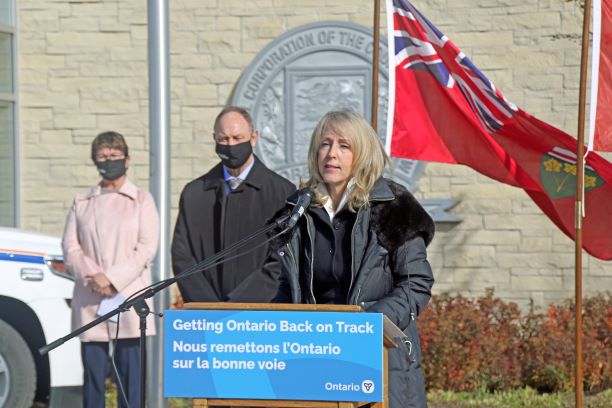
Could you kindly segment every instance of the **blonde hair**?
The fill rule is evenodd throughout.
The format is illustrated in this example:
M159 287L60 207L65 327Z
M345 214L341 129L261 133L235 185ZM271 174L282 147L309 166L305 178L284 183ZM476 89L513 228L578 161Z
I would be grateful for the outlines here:
M363 205L368 203L370 191L377 180L383 175L384 169L389 159L376 132L364 118L357 113L347 110L340 110L327 112L321 119L313 131L308 152L308 166L310 179L302 185L316 191L317 186L324 183L318 169L318 152L323 136L326 132L331 131L345 138L350 141L353 154L352 175L356 183L349 194L347 205L350 210L354 212ZM317 205L323 205L322 198L318 193L314 200Z

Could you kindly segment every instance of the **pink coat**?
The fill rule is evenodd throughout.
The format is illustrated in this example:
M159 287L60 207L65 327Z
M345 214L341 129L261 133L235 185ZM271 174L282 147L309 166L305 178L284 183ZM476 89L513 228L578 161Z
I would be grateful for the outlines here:
M68 214L62 243L65 263L67 268L76 278L72 302L72 330L77 329L98 317L97 312L102 296L92 291L86 278L99 273L104 273L119 292L127 297L142 288L151 284L151 263L156 253L159 239L159 216L153 199L150 193L141 189L126 179L121 188L116 192L104 193L99 184L86 192L77 194ZM82 341L108 341L115 336L117 323L106 321L79 335ZM139 318L131 308L128 312L120 314L119 325L119 338L139 338ZM151 314L147 319L147 335L155 335L155 323ZM152 309L151 298L148 305Z

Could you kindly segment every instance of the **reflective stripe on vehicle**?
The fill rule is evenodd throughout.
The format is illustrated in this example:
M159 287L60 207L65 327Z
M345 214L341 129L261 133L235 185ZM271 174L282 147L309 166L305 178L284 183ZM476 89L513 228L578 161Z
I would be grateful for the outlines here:
M45 264L44 254L40 253L19 251L8 250L4 249L0 249L0 261L8 261L26 263L41 264Z

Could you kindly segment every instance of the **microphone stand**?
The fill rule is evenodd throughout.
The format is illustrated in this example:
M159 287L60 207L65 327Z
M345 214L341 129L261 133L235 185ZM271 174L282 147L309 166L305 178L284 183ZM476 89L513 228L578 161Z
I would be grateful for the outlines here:
M250 235L244 238L210 257L187 269L175 276L160 282L140 291L141 293L133 297L129 298L116 308L85 325L75 330L69 334L46 345L38 349L39 353L43 355L56 348L73 338L95 326L122 312L127 312L132 306L139 317L140 341L139 345L140 351L140 408L145 408L146 378L146 318L150 310L145 300L152 297L157 293L178 281L198 272L208 269L219 260L229 253L273 229L284 227L291 216L283 216ZM285 226L285 230L290 229Z

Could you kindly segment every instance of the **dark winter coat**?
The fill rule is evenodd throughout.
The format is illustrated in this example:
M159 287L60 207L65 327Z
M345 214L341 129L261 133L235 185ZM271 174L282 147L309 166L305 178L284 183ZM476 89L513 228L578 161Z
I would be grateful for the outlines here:
M269 169L255 156L255 161L246 179L234 190L227 193L222 164L218 164L206 174L188 183L181 194L177 219L171 249L173 271L175 275L204 260L260 229L273 214L285 204L287 197L295 191L295 185ZM273 294L263 292L253 279L257 274L250 275L264 264L268 248L266 244L251 252L234 259L229 259L221 265L191 276L178 282L180 291L185 302L202 301L242 301L247 302L268 301ZM233 252L227 258L244 251L253 248L264 240L264 236Z
M405 333L404 337L395 339L400 348L389 350L389 399L391 408L424 407L426 403L424 384L421 369L421 352L416 323L416 319L429 301L434 280L432 271L426 257L426 246L431 242L434 232L434 223L429 215L405 188L388 180L379 179L370 193L370 206L363 206L358 210L352 232L352 254L351 277L346 303L360 305L368 312L382 312ZM314 225L310 209L305 213L291 237L269 259L267 266L278 262L281 266L280 287L275 301L298 303L316 303L312 286L312 249L314 245ZM289 207L296 204L294 199L289 199ZM314 254L315 258L326 254Z

